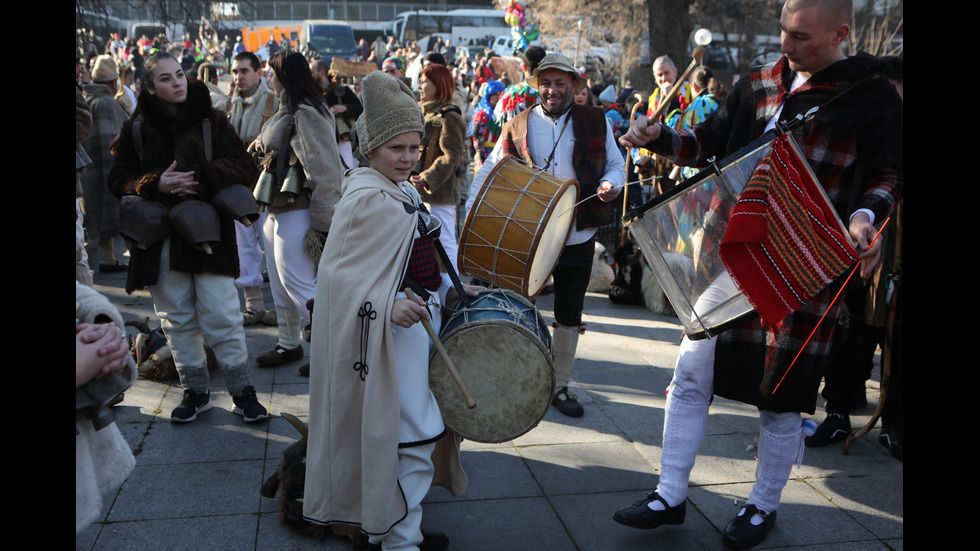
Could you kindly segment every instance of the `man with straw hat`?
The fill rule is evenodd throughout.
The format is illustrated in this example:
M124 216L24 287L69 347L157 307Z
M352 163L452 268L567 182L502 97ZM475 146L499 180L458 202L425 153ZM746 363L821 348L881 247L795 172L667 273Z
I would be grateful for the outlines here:
M574 93L586 85L567 56L554 53L545 55L526 82L540 93L539 103L523 111L504 125L500 139L473 181L467 207L469 211L493 167L506 155L512 155L535 167L563 178L576 178L581 186L573 226L553 273L555 292L555 318L553 343L556 384L553 404L563 414L575 417L585 414L576 394L568 389L579 335L584 331L581 316L591 271L596 229L613 221L613 210L609 202L617 197L626 180L625 161L619 153L612 129L601 111L573 104Z

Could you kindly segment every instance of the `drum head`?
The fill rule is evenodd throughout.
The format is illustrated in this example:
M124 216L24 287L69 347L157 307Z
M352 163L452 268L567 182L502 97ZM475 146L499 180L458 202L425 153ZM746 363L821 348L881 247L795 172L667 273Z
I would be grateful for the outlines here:
M435 354L430 362L429 383L441 410L446 426L465 438L478 442L491 443L505 442L521 436L536 426L544 416L550 404L555 383L550 352L537 336L523 327L501 320L482 320L459 327L443 337L442 342L465 384L478 405L470 409L440 355Z
M549 277L555 268L574 221L575 211L574 207L578 192L577 188L568 185L556 198L553 205L551 214L540 231L539 238L532 262L528 270L528 279L525 291L525 296L532 298L537 296L546 284Z

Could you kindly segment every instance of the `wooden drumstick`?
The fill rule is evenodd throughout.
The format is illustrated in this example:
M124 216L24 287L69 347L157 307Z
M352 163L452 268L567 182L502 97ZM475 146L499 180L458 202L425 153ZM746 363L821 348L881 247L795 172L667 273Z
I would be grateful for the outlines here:
M440 355L445 363L450 374L459 388L469 408L474 408L477 404L474 398L472 397L448 354L431 324L430 320L422 318L421 321ZM404 289L407 298L417 302L418 298L411 288Z

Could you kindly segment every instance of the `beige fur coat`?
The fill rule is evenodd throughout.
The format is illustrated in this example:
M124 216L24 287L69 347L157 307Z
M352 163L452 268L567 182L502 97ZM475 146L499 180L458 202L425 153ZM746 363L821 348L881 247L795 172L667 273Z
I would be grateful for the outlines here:
M309 201L297 201L288 207L285 197L278 193L274 198L269 212L278 212L300 208L309 208L313 229L325 233L330 229L335 207L340 198L340 189L343 172L336 137L334 115L328 110L322 111L311 105L303 103L298 106L295 113L289 113L286 107L285 96L280 94L281 108L263 125L260 137L263 150L269 152L279 150L283 134L290 131L289 123L295 123L295 129L289 141L294 156L289 161L291 165L298 160L311 189Z
M76 522L76 534L98 518L102 510L102 496L120 486L135 466L135 456L114 422L96 431L91 421L76 417ZM76 281L76 317L83 323L100 323L103 316L107 316L124 331L123 320L117 309L103 296L93 289ZM137 374L135 363L131 358L122 373L129 382L135 381Z

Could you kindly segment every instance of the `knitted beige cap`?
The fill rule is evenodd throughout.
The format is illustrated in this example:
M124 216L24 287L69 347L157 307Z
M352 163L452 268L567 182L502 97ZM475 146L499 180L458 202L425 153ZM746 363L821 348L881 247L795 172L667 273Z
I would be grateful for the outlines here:
M118 65L111 55L104 54L97 57L93 67L92 76L93 82L98 83L105 83L117 80L119 77Z
M363 112L356 121L355 128L359 150L364 157L395 136L412 131L424 133L424 120L422 112L411 89L402 81L382 71L374 71L363 78L361 85L361 91L358 97L363 107Z

